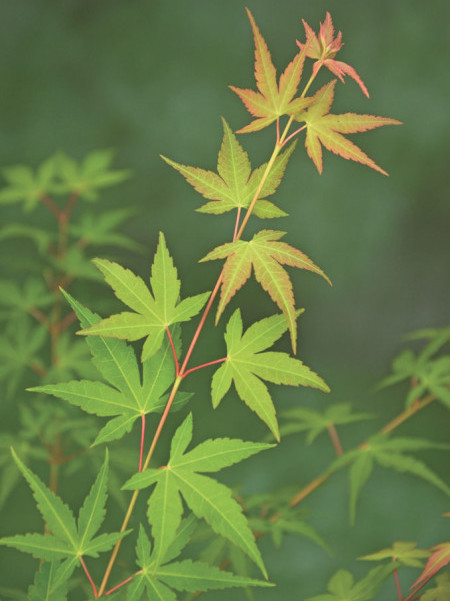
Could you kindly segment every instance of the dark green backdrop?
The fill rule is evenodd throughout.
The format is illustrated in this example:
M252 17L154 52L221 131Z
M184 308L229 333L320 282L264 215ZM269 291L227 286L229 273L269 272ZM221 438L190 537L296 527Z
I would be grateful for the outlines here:
M450 8L443 0L302 1L294 0L210 0L120 1L116 0L4 1L0 3L1 92L0 99L0 164L7 165L22 162L35 165L60 148L79 158L95 148L116 147L118 166L134 170L134 178L103 196L111 206L137 206L137 214L127 231L149 249L145 256L124 255L121 259L144 275L155 247L158 230L163 229L189 294L209 288L215 279L217 264L196 266L196 261L218 242L227 241L232 220L194 213L200 197L158 157L160 152L180 162L214 169L221 136L220 114L236 129L248 122L247 112L227 86L253 87L252 38L243 6L249 5L271 49L275 64L283 67L295 52L295 37L303 37L302 16L315 28L329 9L346 45L339 56L355 66L372 94L368 101L351 80L338 88L336 108L396 117L405 125L360 135L359 142L365 151L391 173L389 178L329 154L325 156L324 175L320 178L304 153L296 151L277 199L293 218L274 227L289 229L288 240L311 256L332 277L334 288L308 273L293 274L298 305L307 309L301 323L299 356L323 375L333 389L329 399L305 390L281 392L279 398L286 407L300 401L314 406L336 401L356 401L360 408L393 416L403 391L372 394L373 383L383 375L404 334L414 329L444 325L448 319L449 288L448 259L449 84L448 71ZM334 569L347 566L362 572L352 558L388 545L394 540L418 540L423 547L442 539L440 514L445 510L445 498L431 488L408 478L377 472L363 494L356 528L348 529L346 481L338 478L304 505L314 509L313 523L338 551L332 558L307 542L292 537L275 553L267 541L261 542L276 589L256 593L262 601L298 599L320 592ZM327 444L305 451L302 437L288 438L274 454L233 472L248 490L262 490L290 482L306 483L330 457ZM213 414L208 405L208 376L200 375L196 409L205 432L261 436L263 430L252 416L232 401ZM401 431L418 433L422 423L429 436L446 440L445 411L436 406ZM247 318L270 314L273 305L252 285L240 294ZM266 159L272 144L272 131L241 138L255 164ZM9 247L2 246L1 270L10 276ZM445 471L438 454L425 457L441 476ZM358 442L371 428L361 427L343 443ZM1 579L21 578L8 567ZM1 219L15 219L15 210L2 211ZM205 349L198 352L197 360L210 357ZM226 600L232 596L221 594L214 598Z

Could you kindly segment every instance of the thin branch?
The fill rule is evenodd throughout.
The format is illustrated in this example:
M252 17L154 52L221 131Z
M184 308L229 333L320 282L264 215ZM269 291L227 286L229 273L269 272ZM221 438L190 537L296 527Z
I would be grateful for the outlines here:
M287 137L282 144L282 148L283 147L294 137L299 133L304 130L307 126L305 125L299 128Z
M221 363L227 360L227 356L226 357L209 362L200 365L185 371L182 377L185 378L188 374L205 367L219 363Z
M241 212L241 208L240 205L237 209L237 213L234 230L233 237L233 243L236 239L238 230L240 219Z
M44 367L40 365L35 362L31 362L29 366L35 373L42 377L45 377L47 373L47 371Z
M391 432L420 410L424 408L437 398L433 395L428 395L409 408L405 410L380 430L378 434L386 434ZM304 487L295 495L290 499L290 506L293 507L302 501L326 481L334 472L328 471L315 479ZM368 441L365 441L356 448L362 449L368 446Z
M397 569L394 569L393 574L395 582L396 589L397 591L398 601L403 601L403 597ZM392 560L395 561L395 559Z
M127 584L137 575L141 574L143 570L140 570L129 577L117 585L110 589L106 592L105 591L104 596L110 595L111 594L123 586Z
M46 315L39 309L35 307L31 307L28 311L37 321L43 325L48 325L48 320Z
M328 432L333 445L337 456L339 456L343 455L343 451L341 443L336 429L333 423L329 423L327 427Z
M179 374L179 364L174 344L169 327L167 326L166 328L166 332L169 340L173 355L176 369L176 376L180 375Z
M76 312L72 311L61 320L58 325L59 333L63 332L70 327L70 326L76 319Z
M62 213L62 211L57 205L51 197L46 194L41 194L40 199L42 203L54 216L57 220L59 220Z
M80 555L79 559L82 566L88 579L91 586L94 594L94 598L98 598L99 596L97 589L93 580L85 563L82 557Z

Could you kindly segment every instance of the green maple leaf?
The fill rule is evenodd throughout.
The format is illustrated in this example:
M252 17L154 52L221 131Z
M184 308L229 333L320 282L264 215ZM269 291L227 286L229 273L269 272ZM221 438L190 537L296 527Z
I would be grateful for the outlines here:
M218 158L217 173L199 168L182 165L162 156L166 162L182 174L195 190L211 201L200 207L197 211L206 213L221 214L234 209L246 209L253 199L267 166L267 162L252 172L250 162L247 154L240 145L227 122L223 118L224 135ZM259 194L258 199L252 213L261 218L268 218L286 216L287 214L264 198L275 193L282 178L288 161L295 147L295 142L277 157Z
M167 398L166 391L175 379L175 369L170 342L166 340L156 354L143 363L142 384L137 360L133 349L122 340L112 339L92 336L85 338L92 355L94 364L107 382L84 380L36 387L28 390L49 394L65 400L89 413L101 416L115 416L99 432L93 444L97 444L120 438L131 429L135 421L146 414L163 412ZM93 327L100 322L100 317L76 301L68 293L64 293L78 317L82 327ZM174 404L173 410L181 408L192 395L180 392ZM175 344L179 351L179 337L174 334Z
M329 593L308 598L308 601L368 601L374 598L383 582L390 575L394 568L394 564L384 566L379 566L369 571L362 579L355 583L353 575L348 570L340 570L335 573L328 583L328 589Z
M155 489L149 499L148 516L155 539L154 559L157 566L161 563L169 546L174 538L181 522L183 510L180 493L192 512L199 518L203 518L217 534L225 537L242 550L254 561L266 576L266 573L262 559L247 521L242 512L242 508L234 499L231 490L219 482L201 474L203 472L214 472L238 462L263 450L271 448L271 444L246 442L240 440L226 439L207 440L188 452L185 452L192 438L192 417L190 413L172 438L169 463L160 469L149 469L134 475L122 488L133 490L140 489L156 484Z
M209 292L187 298L179 302L180 284L175 266L166 246L164 235L160 233L158 246L153 262L150 280L153 294L141 278L118 264L107 260L97 259L93 261L103 274L108 284L112 287L117 297L135 312L124 312L109 317L77 333L89 336L113 337L133 341L146 337L142 352L142 361L148 359L161 347L167 327L175 323L188 321L200 311L209 296Z
M41 164L36 171L27 166L19 165L3 168L2 171L8 185L0 191L0 204L8 204L24 202L24 207L26 211L31 211L39 204L41 199L45 194L53 192L55 185L55 178L58 172L58 166L59 160L58 155L54 155Z
M273 345L287 329L286 321L282 315L276 315L256 322L244 332L239 308L228 321L225 337L227 348L227 359L214 374L212 381L212 401L214 408L218 406L233 382L240 398L265 422L278 441L280 437L274 406L267 388L261 380L294 386L302 385L316 388L329 393L329 388L323 380L300 361L283 352L261 352Z
M403 350L393 361L391 368L392 372L379 383L378 389L393 385L405 381L414 381L414 386L411 387L406 399L406 406L410 407L416 400L429 392L446 406L450 408L450 357L445 352L445 346L450 342L450 328L444 328L424 330L411 334L407 338L412 340L428 338L428 342L420 353L415 353L410 349Z
M288 421L281 425L281 435L292 434L305 431L308 432L306 439L307 444L311 444L319 435L328 429L330 425L344 425L364 420L371 419L373 416L367 413L352 413L352 409L351 404L336 404L326 408L323 412L298 407L291 409L285 410L281 413L281 417Z
M85 211L81 214L78 222L69 225L69 233L84 245L97 246L113 245L135 251L142 251L143 247L124 235L115 231L116 228L132 216L135 212L128 208L106 211L98 215L90 212Z
M380 561L386 559L390 559L404 566L417 567L422 567L423 565L421 559L430 557L430 552L426 550L417 549L417 542L395 542L392 547L384 549L374 553L360 557L361 560L374 561Z
M332 472L351 463L349 471L350 497L350 517L352 524L355 519L357 501L362 488L370 476L376 463L383 467L403 473L408 473L423 479L435 486L447 495L450 495L450 487L428 467L425 463L406 453L410 451L432 449L448 449L448 445L417 438L405 438L401 437L391 438L385 435L375 435L363 447L345 453L330 465L329 471Z
M173 590L192 592L212 590L217 590L234 587L259 586L274 586L270 583L236 575L203 562L189 560L173 561L180 553L189 540L188 531L192 522L188 519L182 523L176 535L176 539L164 557L162 563L155 557L156 549L152 550L150 542L141 524L136 547L136 561L140 569L130 584L127 593L127 601L140 601L145 590L148 598L153 601L176 601L177 597Z
M402 123L394 119L370 115L348 113L336 115L329 112L334 96L334 88L337 80L333 80L324 86L314 95L312 104L307 111L303 111L297 114L295 119L300 122L305 122L307 131L305 144L308 155L313 161L318 171L322 174L322 145L328 150L344 158L362 163L386 175L388 174L371 159L357 146L342 135L362 132L385 125L398 125Z
M29 601L66 601L68 592L67 585L67 581L70 577L76 565L76 560L72 559L68 559L62 563L57 561L53 562L46 562L42 563L38 572L36 572L34 583L28 588L28 597Z
M6 380L6 396L11 397L16 392L24 372L33 364L40 365L40 355L48 337L48 332L44 326L34 323L26 316L22 316L21 320L17 320L7 327L4 335L0 337L0 381Z
M114 158L115 152L109 149L105 150L94 151L87 155L80 164L65 154L60 152L57 157L59 182L57 188L59 194L75 193L81 198L88 201L93 201L97 200L99 190L119 183L129 178L130 174L130 170L112 170L111 165Z
M425 592L421 598L421 601L447 601L450 597L450 577L449 573L445 573L437 576L436 579L436 587L432 588Z
M291 115L303 109L310 104L311 99L302 97L295 98L301 78L306 54L306 49L301 50L287 66L277 83L276 71L274 66L266 43L250 11L247 9L254 36L255 48L255 78L258 91L229 86L240 98L248 110L256 119L244 128L240 129L238 133L247 133L257 131L266 127L283 115Z
M31 488L39 510L46 523L47 528L52 534L29 534L0 538L0 544L8 546L30 554L35 558L52 561L70 558L74 566L79 558L86 555L96 558L102 552L110 550L114 544L130 531L96 535L103 522L105 515L105 505L107 497L108 453L98 475L80 510L77 523L72 512L64 502L44 485L40 479L24 465L12 448L13 458ZM68 565L73 566L70 561Z
M216 316L217 323L225 307L236 292L241 288L251 275L253 268L256 279L268 293L284 314L289 326L293 350L295 355L297 338L295 303L292 284L288 275L282 265L286 265L308 270L320 275L331 285L330 281L323 271L313 263L311 259L295 248L278 240L284 236L285 232L266 230L261 230L249 241L238 240L219 246L206 255L201 261L226 259L222 274L221 294Z

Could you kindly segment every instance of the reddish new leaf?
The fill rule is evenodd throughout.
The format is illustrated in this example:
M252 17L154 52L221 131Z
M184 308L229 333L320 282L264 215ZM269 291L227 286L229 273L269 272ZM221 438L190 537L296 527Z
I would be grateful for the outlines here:
M432 547L435 552L430 556L422 573L410 588L412 589L434 577L439 571L450 563L450 542L445 542Z
M307 49L302 49L287 66L280 78L279 84L277 84L276 70L272 62L271 56L266 43L250 11L247 9L254 36L255 48L255 78L258 91L230 86L233 91L240 97L247 109L256 119L244 128L240 129L238 133L247 133L265 128L282 115L291 115L307 107L312 99L308 98L294 98L300 82Z
M305 144L308 155L313 161L320 174L322 170L322 145L328 150L347 159L362 163L385 175L389 175L380 167L357 146L341 134L362 132L386 125L398 125L402 123L394 119L370 115L350 113L337 115L329 113L334 96L334 89L337 80L333 80L321 88L313 97L313 102L309 109L296 115L297 121L306 123L307 132Z
M344 82L344 75L348 75L356 81L365 95L369 97L368 90L353 67L344 62L334 60L334 58L343 45L342 41L342 33L340 32L334 38L334 29L331 16L327 11L324 22L320 24L319 34L317 36L305 20L303 20L306 36L306 44L296 41L301 50L306 50L306 56L316 60L313 69L313 73L317 73L322 65L326 67L334 74L339 77L342 82Z
M225 307L233 296L244 284L249 278L253 268L256 279L269 294L285 316L290 331L293 351L296 352L296 345L297 337L295 303L291 281L286 271L280 265L286 265L309 270L321 275L330 285L331 282L322 270L314 264L312 260L303 253L291 246L278 240L285 235L285 232L262 230L255 235L251 241L238 240L219 246L205 256L201 261L221 259L227 259L224 266L220 300L216 317L217 322Z

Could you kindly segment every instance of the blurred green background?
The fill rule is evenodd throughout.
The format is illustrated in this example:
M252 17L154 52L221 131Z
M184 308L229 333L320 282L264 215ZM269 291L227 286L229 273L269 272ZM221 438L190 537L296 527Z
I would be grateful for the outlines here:
M305 252L332 277L333 289L312 274L291 272L298 305L308 309L301 320L299 357L325 378L333 390L329 397L306 390L287 389L275 392L280 406L290 407L299 402L315 407L331 402L352 401L360 408L381 415L378 426L400 411L404 390L373 394L373 387L388 369L390 358L400 349L402 336L415 329L441 326L448 322L449 276L449 85L448 70L450 7L444 0L347 1L247 0L135 1L101 0L0 2L0 44L1 50L0 143L1 165L24 163L35 166L59 149L79 159L95 148L117 148L117 167L133 169L133 179L103 194L105 206L136 206L136 215L126 227L128 234L147 248L145 255L114 255L142 275L147 273L159 230L163 230L182 277L185 295L209 289L217 276L218 264L195 264L210 248L229 239L233 218L195 214L201 198L158 157L160 153L182 163L214 169L222 133L220 114L236 129L249 122L245 109L227 86L253 87L253 42L244 6L250 7L270 48L275 65L282 69L296 51L295 38L303 39L302 16L315 30L328 9L346 44L338 57L355 67L372 94L368 101L351 79L337 89L335 112L352 110L397 118L405 125L360 135L354 140L390 174L389 178L327 153L321 178L301 147L295 151L276 200L292 218L263 225L289 231L287 240ZM261 601L300 599L321 592L334 569L348 566L360 575L365 569L353 558L389 545L395 540L418 540L422 548L443 540L445 498L441 493L409 477L377 471L363 492L355 528L348 527L346 477L338 477L304 504L313 511L311 521L337 552L332 558L303 539L289 538L278 551L264 539L261 544L275 589L255 593ZM245 491L261 491L296 482L300 488L326 466L333 454L327 440L305 449L302 436L288 437L275 452L230 471L227 482L241 482ZM209 376L202 372L190 384L200 390L195 400L199 439L208 433L259 438L265 429L233 398L213 414L208 397ZM408 423L400 432L448 440L448 419L438 405ZM18 241L1 245L1 274L26 276L26 258L31 248ZM247 322L274 312L270 300L252 284L237 296ZM255 166L267 159L273 143L273 131L240 137ZM13 566L12 551L2 552L1 582L12 586L21 582L21 568ZM221 333L206 333L194 361L208 360ZM371 423L343 433L344 447L357 443L376 427ZM424 459L443 477L448 469L438 453L428 452ZM106 289L85 287L91 309ZM7 208L0 219L20 220L18 209ZM234 593L221 593L209 599L231 599ZM9 501L1 520L14 509L14 500Z

